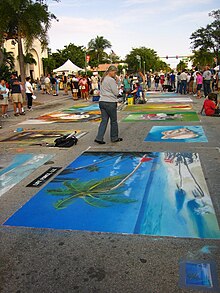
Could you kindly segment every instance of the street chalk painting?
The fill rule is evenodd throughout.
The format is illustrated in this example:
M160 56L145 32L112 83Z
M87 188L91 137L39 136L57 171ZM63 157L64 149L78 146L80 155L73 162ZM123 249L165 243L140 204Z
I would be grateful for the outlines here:
M190 143L199 142L208 142L208 141L203 130L202 126L153 126L147 136L144 140L144 141L151 142L186 142Z
M70 113L78 112L76 113L82 113L92 111L99 111L100 114L100 111L99 104L92 104L88 105L82 104L78 104L76 105L62 111Z
M217 272L215 263L212 261L197 260L195 261L181 261L180 264L180 275L179 286L182 288L194 289L198 289L210 291L215 291L219 289L218 284Z
M127 152L85 152L53 179L28 202L6 221L3 225L10 226L15 226L93 231L102 232L122 233L196 238L220 238L220 231L212 203L201 167L198 153L176 153L166 152L162 153L154 152L143 153Z
M164 122L165 121L169 122L176 121L199 121L198 114L197 116L196 112L159 112L161 113L153 112L145 112L141 113L132 113L122 120L124 122L139 122L156 121L160 121Z
M19 154L15 155L0 155L0 196L9 190L23 179L25 178L38 168L45 163L50 159L54 156L53 155L39 154Z
M44 121L61 123L76 122L100 121L101 114L99 109L96 111L90 111L79 113L81 112L70 112L68 113L63 111L59 111L46 114L39 117L38 118L41 122L41 120Z
M79 107L74 106L68 109L66 109L45 114L33 119L30 119L22 122L19 124L41 124L60 123L81 122L99 122L101 119L101 114L98 104L93 104L95 105L89 105L85 106L79 105Z
M74 132L73 130L39 130L33 129L35 130L30 129L32 130L24 130L0 141L1 142L6 142L28 144L32 144L53 143L55 139L64 135L70 134ZM76 134L76 137L79 138L86 134L86 132L82 132L79 130L75 130Z
M149 98L147 99L147 103L174 103L174 104L177 103L191 103L194 101L190 98L186 97L171 98L167 97L169 98L163 97L158 97L156 98Z
M158 97L156 96L163 97L170 97L168 96L173 97L177 97L182 95L178 95L177 93L171 92L158 92L152 91L148 91L144 94L147 96L149 96Z
M192 108L192 104L155 104L145 103L147 104L132 105L126 106L123 110L123 111L138 112L142 112L148 110L157 110L162 111L160 110L166 111L170 110L175 111L173 110L177 111L179 109L180 111L187 110L191 110Z

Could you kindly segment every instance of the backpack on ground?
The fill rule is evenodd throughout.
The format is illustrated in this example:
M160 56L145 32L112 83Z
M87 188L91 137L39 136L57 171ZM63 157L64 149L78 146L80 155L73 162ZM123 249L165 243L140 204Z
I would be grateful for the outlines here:
M54 140L56 141L54 141L55 145L53 146L58 147L70 147L77 144L78 140L76 136L75 137L76 132L76 130L74 133L68 134L60 137Z

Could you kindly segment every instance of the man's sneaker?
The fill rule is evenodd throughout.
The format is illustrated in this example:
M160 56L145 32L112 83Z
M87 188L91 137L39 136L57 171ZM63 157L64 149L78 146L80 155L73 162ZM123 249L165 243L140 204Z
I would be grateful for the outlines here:
M104 141L100 141L96 139L93 141L99 144L105 144L105 142Z
M116 140L112 140L113 143L118 142L119 142L123 141L123 138L119 138L121 137L117 138Z
M14 116L19 116L19 113L14 113Z
M25 112L21 112L21 113L18 114L20 115L25 115Z

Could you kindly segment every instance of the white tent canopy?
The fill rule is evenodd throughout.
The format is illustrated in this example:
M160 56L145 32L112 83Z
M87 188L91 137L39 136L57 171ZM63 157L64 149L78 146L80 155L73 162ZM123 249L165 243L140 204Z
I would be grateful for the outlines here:
M84 70L73 63L72 62L72 61L68 59L63 65L58 68L54 69L53 72L67 72L71 73L73 72L77 72L81 70Z

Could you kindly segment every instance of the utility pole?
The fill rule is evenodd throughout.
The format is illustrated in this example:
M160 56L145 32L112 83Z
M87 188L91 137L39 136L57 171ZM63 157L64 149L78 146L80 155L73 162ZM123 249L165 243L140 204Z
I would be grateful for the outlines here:
M136 59L138 60L139 66L140 71L141 69L141 56L140 55L136 55Z

